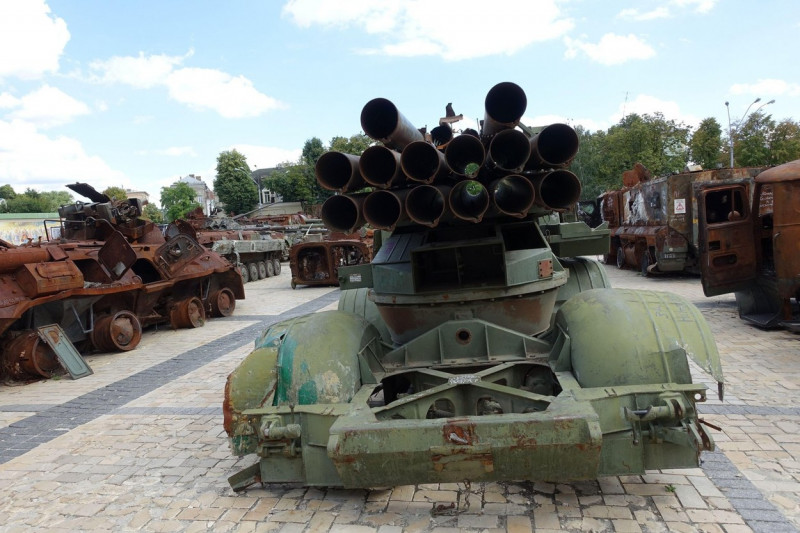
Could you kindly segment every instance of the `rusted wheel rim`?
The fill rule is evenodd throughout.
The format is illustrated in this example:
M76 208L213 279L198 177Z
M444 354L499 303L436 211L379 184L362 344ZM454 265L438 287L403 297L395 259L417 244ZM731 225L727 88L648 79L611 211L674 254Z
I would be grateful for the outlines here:
M227 288L224 288L217 291L211 295L211 308L213 316L220 317L227 317L233 314L235 307L235 297L231 289Z
M109 334L108 338L115 348L121 351L129 351L134 349L139 343L142 337L142 330L141 325L137 317L132 313L128 311L120 311L114 315L109 324Z
M35 376L50 378L60 366L55 354L46 343L42 342L37 332L28 329L3 347L2 360L2 366L7 375L16 379L23 379Z
M193 297L185 303L186 309L186 315L188 319L188 322L191 327L200 327L204 325L205 319L205 312L201 301L198 297Z

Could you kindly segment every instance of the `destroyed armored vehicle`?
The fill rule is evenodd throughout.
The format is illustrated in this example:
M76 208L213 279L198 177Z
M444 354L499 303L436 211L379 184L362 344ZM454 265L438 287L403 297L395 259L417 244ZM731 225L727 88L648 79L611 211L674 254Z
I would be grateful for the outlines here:
M343 240L330 240L308 241L293 245L290 249L290 267L292 275L291 286L294 290L298 285L313 286L332 286L339 285L339 271L341 267L353 266L369 262L370 252L367 244L360 241L347 239Z
M0 374L5 378L22 379L49 377L59 370L62 351L131 351L140 343L143 327L166 322L175 328L203 326L206 316L228 316L233 313L236 299L244 299L243 281L232 265L220 255L205 249L192 237L174 228L169 229L167 239L156 225L139 217L142 211L137 200L113 201L87 184L78 183L68 186L74 191L90 199L89 203L78 202L59 208L60 221L46 228L48 237L56 233L60 237L19 246L0 241Z
M281 261L287 253L287 243L282 239L276 239L267 234L241 226L238 222L228 217L218 219L202 216L202 210L199 208L185 220L193 228L196 240L205 247L214 251L224 257L235 266L240 273L244 283L278 275L281 271ZM191 233L185 226L181 229L186 233Z
M668 293L610 289L603 265L584 256L604 253L608 248L609 230L591 228L566 216L580 197L580 181L567 167L578 150L578 137L569 125L557 124L538 129L531 138L516 128L528 102L522 88L506 81L488 91L482 128L454 135L446 118L430 142L386 98L368 102L360 115L363 130L379 143L358 156L328 152L316 163L317 182L338 193L324 203L321 216L331 230L352 231L367 222L384 232L371 263L339 270L342 291L338 310L297 317L270 326L255 340L255 348L228 377L223 402L224 424L234 455L256 454L256 463L228 479L235 491L257 482L297 482L313 486L373 487L423 483L512 480L571 481L607 475L639 474L649 469L698 467L701 451L714 449L713 440L700 421L696 405L706 399L706 385L692 382L689 357L721 383L720 359L708 325L696 308L680 296Z

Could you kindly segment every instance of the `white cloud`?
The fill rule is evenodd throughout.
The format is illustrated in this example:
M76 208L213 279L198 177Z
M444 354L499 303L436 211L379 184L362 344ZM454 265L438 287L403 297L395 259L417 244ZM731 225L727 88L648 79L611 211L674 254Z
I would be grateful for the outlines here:
M104 83L122 83L135 87L145 89L165 84L168 77L176 66L181 64L185 58L193 55L191 51L185 56L178 56L156 55L144 56L143 52L139 52L138 57L125 56L127 57L114 56L105 61L97 60L90 63L90 70L98 72L92 76L93 81Z
M747 94L755 96L776 96L780 95L795 96L800 95L800 84L787 82L779 79L761 79L754 83L750 84L734 84L730 89L731 94L739 95L740 94Z
M715 6L719 0L672 0L673 3L679 7L684 7L693 8L695 12L700 13L707 13L711 11Z
M47 128L65 124L71 121L74 117L90 113L89 106L71 97L59 89L46 85L37 90L28 94L17 100L18 108L9 113L7 118L23 120L41 128Z
M608 33L603 36L597 44L590 43L577 39L565 37L564 41L567 48L564 56L569 59L576 58L579 52L583 52L591 59L601 64L609 66L621 64L631 60L646 59L655 56L655 50L638 37L632 34L624 36Z
M679 104L673 101L662 100L658 98L648 95L640 94L633 99L620 105L617 112L610 117L611 124L616 124L625 116L633 114L644 115L646 114L653 115L660 112L668 120L672 119L683 123L688 126L696 127L700 124L701 119L693 115L682 112Z
M248 164L252 170L276 167L279 163L298 161L302 151L301 149L285 149L273 147L247 144L236 144L238 145L228 147L227 150L231 150L235 149L246 157Z
M540 115L532 117L523 116L521 122L527 126L534 127L541 127L557 123L568 124L574 128L579 125L590 131L595 131L607 128L609 125L604 125L593 119L585 118L571 118L558 115L548 114L550 115Z
M178 147L171 147L161 150L156 150L154 153L158 155L170 156L171 157L187 156L196 157L197 154L193 148L189 146L180 146Z
M649 11L642 12L636 8L623 9L617 16L618 18L636 21L644 21L655 20L665 18L669 18L671 14L668 8L663 5Z
M65 184L78 181L91 183L98 190L127 181L124 174L109 167L101 158L87 154L79 141L63 136L52 138L40 133L33 124L20 120L8 121L0 120L0 146L4 146L0 153L0 175L17 190L21 191L28 187L40 190L52 190Z
M9 109L17 107L21 104L20 100L7 92L3 92L5 93L0 93L0 109Z
M283 107L280 102L256 90L251 81L243 76L234 77L218 70L198 68L184 68L171 72L166 81L170 96L176 100L197 109L210 109L215 111L225 118L235 118L256 117L267 111Z
M24 79L36 79L48 72L57 72L59 64L59 59L70 36L65 20L50 15L50 9L43 0L1 0L0 5L0 78L15 76Z
M369 34L382 36L385 45L360 51L364 53L411 57L416 56L440 56L447 60L458 60L502 54L512 54L533 43L558 38L574 27L573 21L561 15L557 0L498 0L490 10L483 1L441 0L434 2L416 0L388 3L377 0L362 0L343 2L336 0L291 0L284 5L283 14L300 27L307 28L315 25L340 29L360 28Z
M268 111L284 107L282 103L258 91L249 79L243 76L234 76L215 69L180 67L187 58L193 55L191 51L184 56L151 55L146 57L141 51L137 57L121 57L117 56L105 61L95 61L90 66L93 73L90 79L95 82L111 84L120 83L143 89L150 89L156 87L166 87L169 95L172 99L195 109L215 111L225 118L239 118L256 117Z

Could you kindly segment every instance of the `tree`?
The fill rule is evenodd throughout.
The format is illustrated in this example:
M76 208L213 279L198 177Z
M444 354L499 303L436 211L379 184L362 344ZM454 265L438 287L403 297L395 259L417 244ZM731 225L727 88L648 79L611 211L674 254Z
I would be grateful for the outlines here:
M155 204L147 203L143 208L142 218L146 219L154 223L159 224L164 223L164 218L161 210L156 207Z
M788 119L784 119L776 125L769 137L770 151L770 164L780 164L795 160L800 159L800 123Z
M705 118L700 124L697 129L692 135L689 145L691 159L705 169L715 168L719 165L722 152L721 127L715 118Z
M110 186L103 191L103 194L114 200L120 201L128 199L127 193L124 188L114 186Z
M329 150L342 152L355 155L359 155L375 142L369 137L360 133L351 136L348 138L337 136L331 139Z
M17 195L13 188L10 184L6 184L0 187L0 198L8 200L15 198Z
M734 132L734 143L735 165L740 166L761 166L770 164L770 149L769 140L775 128L775 124L770 115L766 115L760 111L756 111L748 116L744 123L737 126Z
M183 217L189 212L201 206L196 200L195 191L186 183L182 182L178 182L169 187L163 187L161 190L161 203L167 212L167 220L170 222Z
M246 161L246 157L235 149L221 152L217 159L216 176L214 183L214 190L225 209L230 214L239 214L251 211L258 202L258 189L251 176L251 171Z
M28 187L23 194L14 194L13 197L7 198L2 207L3 212L14 213L51 213L56 212L61 205L70 204L74 201L73 196L69 193L65 191L51 191L39 192ZM9 185L4 194L14 191Z

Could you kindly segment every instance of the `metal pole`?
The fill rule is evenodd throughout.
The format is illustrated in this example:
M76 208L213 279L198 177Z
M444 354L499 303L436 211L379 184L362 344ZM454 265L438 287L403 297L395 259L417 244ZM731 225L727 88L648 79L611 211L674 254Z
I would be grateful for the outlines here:
M731 124L730 117L729 102L726 100L725 105L727 110L729 127L729 143L730 163L730 167L733 168L734 164L733 142Z

